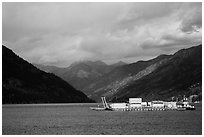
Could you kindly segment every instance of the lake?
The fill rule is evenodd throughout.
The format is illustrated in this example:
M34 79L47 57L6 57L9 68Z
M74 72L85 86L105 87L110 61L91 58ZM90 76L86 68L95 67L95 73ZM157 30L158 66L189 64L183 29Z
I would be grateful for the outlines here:
M191 111L178 111L174 110L164 111L95 111L90 109L91 106L96 107L98 104L35 104L33 105L2 105L2 134L17 135L21 134L44 135L60 134L67 135L150 135L148 134L157 135L182 135L193 134L202 135L202 104L195 104L197 110Z

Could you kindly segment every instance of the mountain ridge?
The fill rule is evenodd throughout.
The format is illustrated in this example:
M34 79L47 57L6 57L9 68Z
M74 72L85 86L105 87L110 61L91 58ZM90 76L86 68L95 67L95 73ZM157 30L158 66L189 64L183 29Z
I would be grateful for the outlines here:
M72 63L69 67L64 68L60 68L53 66L45 66L37 64L33 64L37 67L42 70L44 70L48 72L53 73L58 76L72 85L76 88L80 90L82 90L88 85L103 75L107 73L116 67L124 65L126 63L120 62L118 62L114 64L110 65L108 65L102 61L98 60L99 61L81 61Z
M2 100L3 104L18 103L70 103L89 102L93 102L93 100L89 99L85 94L80 91L76 90L70 85L66 82L60 78L50 73L47 73L42 71L38 69L30 63L21 58L17 55L10 49L9 49L3 45L2 46Z
M96 99L91 92L88 96L96 100L99 100L99 96L105 96L108 94L103 94L104 90L105 91L112 92L110 91L116 90L114 87L120 88L116 85L122 86L121 87L125 86L130 82L134 79L139 79L137 78L142 76L140 75L148 75L144 73L146 71L151 67L154 65L156 66L155 63L159 61L161 61L167 59L171 57L171 55L167 55L163 56L159 56L153 59L146 61L141 61L141 60L137 62L116 68L107 74L105 75L100 79L85 89L88 91L92 91L95 93L97 93L102 92L102 94L96 94ZM145 70L146 68L147 70Z
M121 92L116 95L119 100L125 100L130 97L137 96L141 97L148 101L151 100L158 99L167 100L171 98L173 96L177 96L184 95L189 96L194 93L190 90L189 89L192 85L196 85L199 87L203 86L202 85L202 45L197 46L186 49L184 49L180 50L174 54L173 55L168 61L162 64L154 71L148 75L139 80L136 80L130 85L121 90ZM199 90L196 94L201 95L203 91Z
M172 55L166 55L162 54L157 57L150 60L144 61L141 60L137 62L116 68L110 72L101 77L85 89L88 94L87 95L91 98L97 101L100 101L100 96L106 96L112 102L116 97L118 101L121 100L128 100L129 97L141 97L146 100L159 99L168 99L173 96L177 96L180 94L188 94L187 92L181 91L181 88L177 85L186 85L185 90L192 86L196 84L196 82L191 82L191 79L187 79L188 83L184 83L185 79L182 77L186 77L178 72L185 70L186 75L191 75L191 77L198 77L198 85L203 82L201 78L202 74L202 58L202 45L197 46L186 49L183 49L178 51ZM164 80L159 83L155 83L150 80L156 79L157 82L159 80L156 78L161 78L167 75L174 78L169 80L169 83L172 83L171 86L168 86L168 82L162 83ZM183 78L183 81L178 81L177 83L173 83L174 79L177 80L177 76ZM158 94L160 92L166 92L166 96L163 98ZM151 93L156 95L152 96L151 98L148 90L155 90ZM152 88L148 88L148 83L154 83L149 85ZM160 73L155 76L153 75L159 72ZM161 68L166 66L167 68L163 69ZM197 70L193 72L193 68ZM174 72L174 67L177 71ZM197 63L199 65L193 65ZM172 74L173 71L175 74ZM162 87L162 89L159 88ZM171 93L174 92L174 94Z

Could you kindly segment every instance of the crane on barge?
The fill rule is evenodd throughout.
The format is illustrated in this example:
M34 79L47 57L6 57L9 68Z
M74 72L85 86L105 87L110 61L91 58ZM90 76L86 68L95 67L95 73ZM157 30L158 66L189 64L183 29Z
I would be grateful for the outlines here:
M102 102L103 104L103 108L97 107L90 107L90 109L98 111L112 111L113 110L107 102L105 98L106 97L101 97Z

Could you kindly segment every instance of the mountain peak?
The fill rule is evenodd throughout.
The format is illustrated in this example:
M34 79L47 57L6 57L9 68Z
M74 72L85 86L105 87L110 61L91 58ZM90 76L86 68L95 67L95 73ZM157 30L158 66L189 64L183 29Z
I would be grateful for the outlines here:
M128 64L124 62L120 60L120 61L117 62L111 65L112 66L116 66L114 67L126 65Z
M107 64L100 60L94 61L87 60L85 61L77 61L73 63L70 65L71 67L82 64L89 65L90 66L91 64L91 66L95 65L100 66L107 66Z
M98 60L96 61L92 62L98 65L108 65L106 63L100 60Z
M202 45L198 45L198 46L191 47L187 49L182 49L175 53L174 56L179 57L183 57L183 58L188 56L192 54L193 52L197 54L198 52L199 54L200 49L202 52Z

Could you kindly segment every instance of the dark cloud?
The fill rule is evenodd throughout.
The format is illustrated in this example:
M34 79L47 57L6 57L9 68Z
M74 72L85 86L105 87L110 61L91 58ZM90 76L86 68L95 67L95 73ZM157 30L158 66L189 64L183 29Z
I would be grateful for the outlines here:
M197 3L194 7L182 15L181 29L183 32L190 33L194 31L199 31L200 28L202 28L202 3Z

